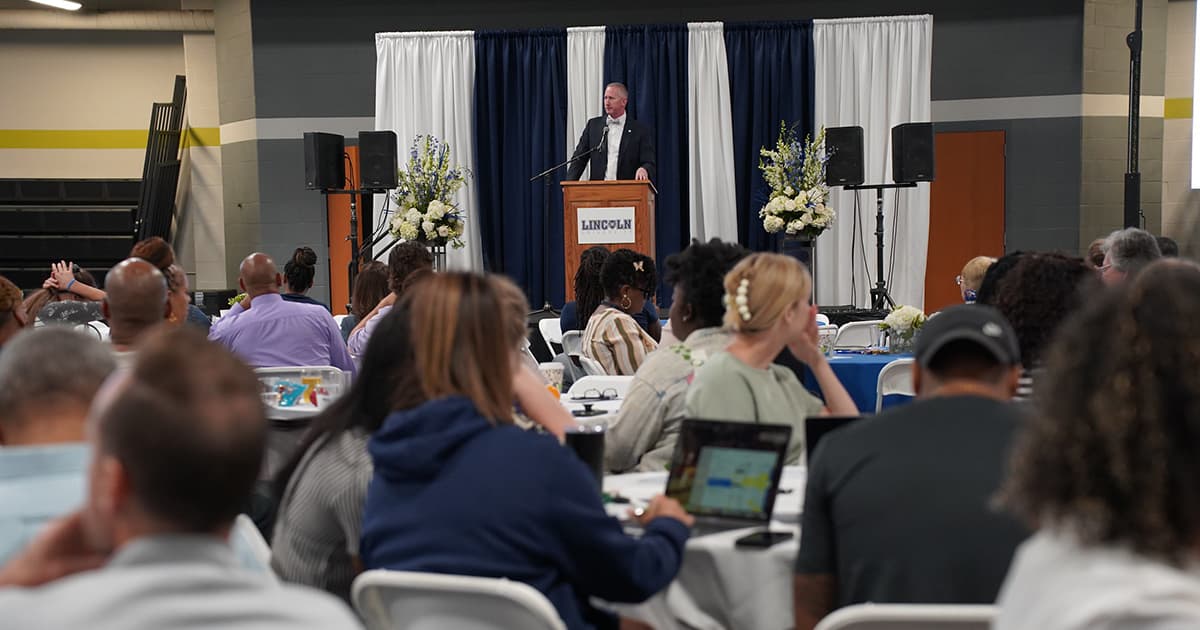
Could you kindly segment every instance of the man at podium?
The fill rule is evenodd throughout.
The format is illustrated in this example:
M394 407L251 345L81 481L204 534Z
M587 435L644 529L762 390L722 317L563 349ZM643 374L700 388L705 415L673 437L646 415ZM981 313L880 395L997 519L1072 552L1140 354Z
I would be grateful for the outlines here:
M590 163L590 180L654 180L656 159L653 132L651 128L631 118L627 113L628 91L622 83L615 82L607 85L604 92L604 103L605 115L590 119L587 123L572 157L578 159L571 163L567 175L567 180L579 180L586 165ZM590 158L583 157L590 153Z

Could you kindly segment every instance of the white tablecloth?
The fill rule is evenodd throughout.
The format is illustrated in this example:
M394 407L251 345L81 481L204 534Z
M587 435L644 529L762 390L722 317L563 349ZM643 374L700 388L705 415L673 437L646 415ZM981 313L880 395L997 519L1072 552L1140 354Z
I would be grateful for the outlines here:
M733 543L753 529L738 530L689 539L680 573L666 591L638 606L617 606L622 614L641 619L660 628L711 628L779 630L793 627L792 592L793 565L798 548L798 525L807 470L803 467L786 467L781 482L781 491L776 500L771 529L796 533L796 537L765 550L737 549ZM665 489L667 472L655 472L605 476L604 492L629 498L634 506L645 503ZM611 503L609 510L615 516L623 514L629 505Z

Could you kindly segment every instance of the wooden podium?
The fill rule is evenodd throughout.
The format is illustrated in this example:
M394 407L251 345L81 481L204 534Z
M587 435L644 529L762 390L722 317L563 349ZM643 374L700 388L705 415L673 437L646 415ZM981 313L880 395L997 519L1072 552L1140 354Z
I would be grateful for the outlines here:
M602 246L612 250L627 248L643 253L656 260L655 247L655 195L649 181L623 180L619 181L565 181L561 182L564 198L564 261L567 301L574 298L574 277L583 251L594 246Z

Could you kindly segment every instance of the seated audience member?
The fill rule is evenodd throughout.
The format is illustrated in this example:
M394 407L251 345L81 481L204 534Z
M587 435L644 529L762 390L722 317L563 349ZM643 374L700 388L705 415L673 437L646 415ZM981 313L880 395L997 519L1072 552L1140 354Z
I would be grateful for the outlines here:
M377 326L362 361L359 374L349 393L315 419L291 463L284 468L276 482L276 494L281 500L273 535L272 567L282 579L320 588L349 601L351 582L362 569L359 553L363 507L373 468L366 444L392 410L413 408L424 401L415 373L409 334L410 303L402 298ZM567 423L574 424L569 413L548 393L536 372L514 370L514 392L525 413L560 437ZM527 309L522 291L510 283L503 284L520 298L520 306L503 315L522 330Z
M1135 276L1145 267L1162 257L1161 253L1154 235L1137 228L1127 228L1113 232L1106 240L1104 262L1100 268L1101 278L1106 285L1119 284Z
M314 305L283 301L279 294L282 279L272 259L264 253L254 253L244 259L240 266L239 286L247 295L211 328L209 338L226 346L253 367L321 366L326 365L349 371L356 369L337 326L329 312Z
M984 256L977 256L966 263L956 281L959 287L963 302L968 304L976 301L979 289L985 274L990 266L996 262L995 258Z
M1179 248L1177 243L1175 240L1165 236L1156 236L1155 238L1161 254L1163 258L1175 258L1179 257Z
M671 332L683 341L671 347L661 347L649 355L637 371L616 420L608 428L605 439L605 467L612 471L662 471L671 459L684 415L684 404L689 381L695 369L728 345L731 335L722 326L724 311L722 282L725 275L749 252L743 247L714 239L708 243L694 241L687 249L666 259L666 281L674 285L670 318Z
M1200 348L1200 267L1174 259L1153 264L1124 287L1089 301L1062 329L1048 354L1046 379L1037 396L1036 412L1017 439L1002 501L1039 531L1019 549L998 600L997 630L1061 630L1176 629L1200 627L1200 575L1196 571L1200 533L1200 388L1195 379L1196 358Z
M413 408L423 401L413 367L407 302L402 302L381 319L363 357L358 376L348 393L316 417L297 449L294 458L277 476L274 494L280 498L272 542L271 568L285 581L321 588L349 602L352 581L362 569L359 553L363 508L373 468L366 444L393 409Z
M1105 253L1104 247L1106 238L1098 238L1093 240L1089 246L1084 261L1094 270L1098 270L1103 266Z
M994 305L994 301L999 290L1001 282L1026 254L1025 252L1017 251L1005 255L999 258L987 268L978 290L975 303L989 306Z
M817 307L811 303L812 280L806 268L794 258L779 254L755 253L739 262L724 278L725 326L734 333L727 350L710 357L696 372L686 397L686 417L751 423L786 424L794 427L785 462L790 465L804 462L804 418L817 414L858 415L857 407L836 376L818 345ZM812 370L826 399L826 403L807 391L791 369L772 363L785 347Z
M136 243L130 252L129 257L145 260L157 268L166 279L171 307L171 312L167 319L171 323L187 322L198 326L208 332L212 320L198 307L192 304L185 271L177 264L173 248L162 237L152 237ZM52 275L43 286L56 287L60 290L74 293L85 300L104 300L105 291L97 288L94 281L81 283L76 282L75 271L80 268L72 263L61 262L52 265ZM79 321L75 323L86 323L86 321Z
M309 589L281 585L266 575L240 568L227 540L237 514L251 491L261 466L266 443L266 424L255 374L228 352L189 328L163 328L145 341L132 371L93 412L87 434L92 453L85 508L51 524L0 570L0 611L7 628L87 628L96 629L233 627L277 630L301 628L359 628L359 622L341 601Z
M346 317L342 319L340 326L343 340L347 340L350 334L358 323L390 292L388 285L388 270L387 265L379 261L372 261L362 265L355 279L349 312Z
M23 305L23 295L21 290L5 277L0 276L0 349L26 326L27 320Z
M284 284L281 298L286 301L317 305L321 306L331 312L329 306L308 296L307 291L313 286L316 272L317 255L313 249L307 246L303 246L295 249L291 259L284 265Z
M103 313L110 329L110 339L120 365L125 367L132 359L135 346L152 328L165 321L170 314L167 285L163 274L149 262L136 258L129 258L114 266L106 276L106 291L101 305Z
M994 511L988 504L1003 480L1011 440L1020 423L1019 408L1008 402L1016 388L1020 361L1017 337L1002 316L991 307L962 305L948 308L926 324L917 339L913 376L918 398L914 403L863 420L829 435L818 447L809 468L794 591L796 629L809 630L833 609L857 603L993 603L1015 549L1028 534L1016 520Z
M388 284L391 292L382 298L373 309L358 322L348 338L347 345L351 354L359 357L366 351L367 343L375 327L389 311L405 289L408 278L415 273L422 271L431 271L433 267L433 256L425 246L416 242L409 241L396 244L389 255L388 266L389 275Z
M601 280L601 270L610 253L608 249L602 246L594 246L584 251L581 256L574 280L574 289L575 301L565 303L559 318L563 333L574 330L583 331L587 324L587 319L606 298L607 294ZM647 299L641 311L631 314L635 321L657 341L661 336L661 322L652 300ZM580 319L579 313L585 313L584 317Z
M648 354L657 348L657 340L634 321L632 314L643 311L645 302L651 298L657 284L654 261L649 257L629 249L619 249L612 253L603 265L601 279L606 298L589 317L582 339L581 354L598 362L608 375L633 375Z
M526 330L495 316L505 310L494 280L476 274L444 273L415 284L408 293L416 381L424 403L390 414L369 445L375 469L363 517L362 553L365 567L508 578L529 584L547 596L569 629L613 626L614 618L590 606L590 596L614 602L640 602L667 586L678 571L692 520L677 502L660 496L653 500L641 520L646 529L640 539L625 534L618 520L608 517L587 466L552 437L519 430L511 424L515 354Z
M76 508L83 503L88 450L84 444L84 421L96 392L115 367L113 355L107 346L92 336L68 329L39 329L22 335L11 342L0 355L0 518L0 565L16 550L24 547L43 524Z
M1004 279L992 304L1014 328L1020 346L1023 370L1015 398L1025 400L1031 398L1036 380L1042 372L1041 368L1043 351L1060 325L1083 301L1084 294L1093 294L1099 287L1094 274L1081 259L1049 253L1026 254Z
M85 324L103 319L99 302L89 300L70 291L59 290L52 277L47 279L42 287L29 295L24 302L24 310L28 316L27 326L33 327L38 322L45 324L61 323L68 324ZM76 265L71 265L72 274L77 284L95 287L97 282L92 274Z

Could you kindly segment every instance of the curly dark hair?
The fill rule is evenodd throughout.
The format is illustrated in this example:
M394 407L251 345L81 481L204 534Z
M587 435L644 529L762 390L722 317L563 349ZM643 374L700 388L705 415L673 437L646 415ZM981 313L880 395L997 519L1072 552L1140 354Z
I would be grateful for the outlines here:
M401 295L405 287L405 281L410 275L419 270L429 270L433 268L433 254L423 245L412 240L395 244L389 255L388 263L389 273L389 287L392 292Z
M723 300L723 278L740 260L750 254L749 250L737 243L726 243L714 238L706 244L694 239L689 247L678 253L668 256L665 261L666 270L665 281L680 288L683 302L690 304L701 328L721 326L725 310Z
M290 291L296 293L303 293L313 286L316 271L317 255L313 249L303 245L294 251L291 259L284 265L284 275Z
M593 246L582 252L574 280L574 288L577 311L581 323L585 323L590 316L607 296L601 281L601 272L604 264L610 254L607 248L600 246Z
M176 262L176 257L172 246L162 238L155 236L136 242L130 252L130 257L140 258L152 264L162 272L166 280L168 292L174 292L176 288L175 275L169 271Z
M654 260L650 257L633 250L623 248L613 251L604 264L601 271L601 282L607 298L614 299L620 295L620 287L628 285L644 292L648 298L654 294L658 283Z
M1098 290L1098 280L1082 259L1053 253L1024 254L1000 284L991 304L1012 324L1019 342L1023 366L1030 368L1039 363L1043 350L1064 319L1079 306L1083 296Z
M994 301L999 289L1000 282L1017 264L1027 253L1018 251L1003 256L996 260L987 270L982 280L977 293L976 303L985 305L994 306Z
M1195 361L1200 352L1200 267L1177 260L1155 263L1152 273L1142 273L1131 285L1106 292L1071 317L1047 353L1048 371L1035 396L1037 411L1018 438L1011 460L1011 475L1001 493L1000 502L1035 526L1060 527L1076 535L1085 544L1130 546L1135 552L1179 566L1190 559L1200 527L1200 384Z

